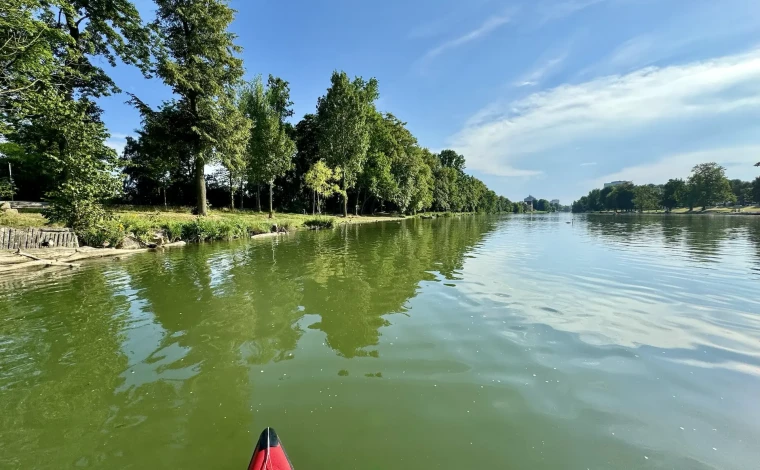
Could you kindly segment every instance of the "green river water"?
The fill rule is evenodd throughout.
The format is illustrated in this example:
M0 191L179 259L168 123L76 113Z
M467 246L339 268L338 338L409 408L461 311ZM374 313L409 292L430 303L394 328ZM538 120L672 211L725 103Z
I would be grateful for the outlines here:
M0 282L0 468L245 469L259 432L268 425L276 428L297 470L376 469L760 469L760 217L571 216L567 215L469 217L384 223L294 234L281 238L201 245L86 264L81 269L43 276L6 278Z

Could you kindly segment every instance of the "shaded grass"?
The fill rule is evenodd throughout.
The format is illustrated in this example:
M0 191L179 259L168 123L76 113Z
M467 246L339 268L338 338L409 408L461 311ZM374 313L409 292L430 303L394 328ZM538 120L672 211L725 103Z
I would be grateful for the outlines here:
M22 212L15 214L0 211L0 226L17 228L30 227L42 227L48 224L48 220L40 213L30 213Z

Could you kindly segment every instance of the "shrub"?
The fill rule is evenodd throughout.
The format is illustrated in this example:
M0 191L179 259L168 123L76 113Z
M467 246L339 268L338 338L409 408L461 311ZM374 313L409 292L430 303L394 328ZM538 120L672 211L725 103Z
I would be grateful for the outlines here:
M304 225L308 227L313 229L332 228L334 227L335 223L334 219L325 217L318 217L316 218L309 219L304 222Z

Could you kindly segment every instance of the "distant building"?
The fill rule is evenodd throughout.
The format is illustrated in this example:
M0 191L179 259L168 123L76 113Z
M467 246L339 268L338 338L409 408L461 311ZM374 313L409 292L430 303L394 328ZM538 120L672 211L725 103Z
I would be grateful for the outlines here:
M552 201L551 199L551 204L560 205L560 200L558 199L553 199Z
M604 184L604 188L611 187L613 187L624 184L632 184L632 182L630 181L624 181L620 180L622 181L614 181L607 183Z
M534 202L535 202L538 200L535 198L531 195L530 195L524 199L525 204L529 206L528 207L529 211L533 211Z

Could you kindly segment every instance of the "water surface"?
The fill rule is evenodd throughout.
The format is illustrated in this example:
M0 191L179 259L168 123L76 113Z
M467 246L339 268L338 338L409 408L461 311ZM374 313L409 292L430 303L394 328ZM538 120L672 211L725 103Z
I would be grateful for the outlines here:
M414 220L293 234L284 238L192 246L180 250L88 264L80 270L33 278L4 279L0 288L0 468L153 468L244 469L259 431L269 424L278 430L297 469L650 469L760 469L760 217L632 217L550 215Z

